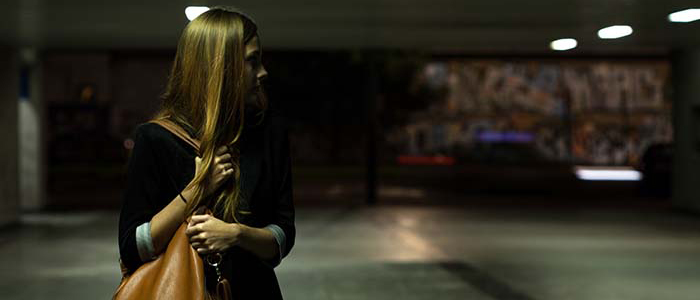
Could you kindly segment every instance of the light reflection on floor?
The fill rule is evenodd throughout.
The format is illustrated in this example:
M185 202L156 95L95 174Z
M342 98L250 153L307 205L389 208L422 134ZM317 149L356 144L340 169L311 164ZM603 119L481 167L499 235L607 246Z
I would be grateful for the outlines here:
M297 208L298 239L295 249L276 270L286 299L697 299L700 287L700 217L641 209L561 209L535 210L387 205L372 207L357 206L347 207ZM107 299L120 280L117 260L116 235L118 216L116 212L91 212L85 213L24 215L22 227L3 230L0 234L0 291L2 299Z

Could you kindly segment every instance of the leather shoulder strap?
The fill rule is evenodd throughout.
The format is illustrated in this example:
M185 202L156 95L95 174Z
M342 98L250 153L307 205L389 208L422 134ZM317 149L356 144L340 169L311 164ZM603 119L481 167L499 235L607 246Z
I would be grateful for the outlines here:
M161 118L163 119L158 119L149 121L149 123L153 123L157 124L161 126L189 144L191 146L199 153L200 141L193 138L188 134L185 130L175 123L165 118Z

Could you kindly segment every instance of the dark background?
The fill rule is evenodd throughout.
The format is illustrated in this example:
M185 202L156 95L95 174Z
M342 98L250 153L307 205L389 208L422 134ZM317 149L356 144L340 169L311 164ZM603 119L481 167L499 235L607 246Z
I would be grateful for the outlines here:
M286 299L696 299L699 292L700 210L700 22L670 23L667 14L700 5L695 1L608 0L458 1L454 0L260 1L101 1L7 0L0 2L0 172L0 265L0 299L103 299L112 293L119 281L117 231L132 133L157 110L180 33L188 23L183 10L190 5L235 4L259 22L269 100L287 116L292 157L297 239L293 252L275 270ZM640 180L622 181L581 180L581 169L639 172ZM597 30L615 24L631 25L634 34L618 39L598 39ZM579 46L566 52L549 49L550 41L575 37Z

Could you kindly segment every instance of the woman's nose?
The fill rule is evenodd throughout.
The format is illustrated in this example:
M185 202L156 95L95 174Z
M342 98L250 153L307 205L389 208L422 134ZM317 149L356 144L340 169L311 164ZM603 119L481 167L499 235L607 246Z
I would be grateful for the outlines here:
M263 66L259 72L258 73L257 77L258 81L263 81L268 75L268 74L264 66Z

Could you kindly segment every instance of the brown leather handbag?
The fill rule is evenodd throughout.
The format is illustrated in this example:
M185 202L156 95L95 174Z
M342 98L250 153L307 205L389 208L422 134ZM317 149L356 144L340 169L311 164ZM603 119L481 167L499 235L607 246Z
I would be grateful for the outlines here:
M165 251L154 260L145 263L132 273L128 275L128 271L120 260L122 280L113 296L113 300L159 299L178 300L182 299L193 300L231 300L230 284L227 279L223 278L218 268L221 258L221 254L213 254L207 257L207 263L216 268L218 275L217 291L213 294L206 289L204 266L202 258L190 244L185 232L190 216L179 227L170 241ZM193 139L178 125L167 119L160 119L151 121L162 126L197 149L199 149L199 141ZM207 213L212 214L208 208L201 206L195 214Z

